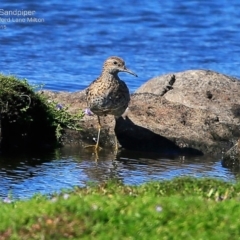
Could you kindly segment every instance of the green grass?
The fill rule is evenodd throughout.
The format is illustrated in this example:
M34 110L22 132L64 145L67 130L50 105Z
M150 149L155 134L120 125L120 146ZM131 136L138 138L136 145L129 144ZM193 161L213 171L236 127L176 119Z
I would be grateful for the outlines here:
M70 114L68 110L68 106L64 106L64 103L58 103L50 100L40 91L35 91L42 89L42 86L31 86L26 79L22 79L12 76L7 76L0 74L0 124L2 128L1 135L2 142L1 147L7 149L17 148L21 150L22 148L27 149L48 145L54 147L61 142L61 137L65 128L68 128L76 130L81 130L80 121L83 116L81 108L76 114Z
M43 196L36 196L29 200L10 203L0 203L0 239L104 239L209 239L240 239L240 183L227 183L222 181L210 179L178 178L170 181L153 182L137 186L128 186L117 183L109 183L77 189L71 192L54 196L50 199Z

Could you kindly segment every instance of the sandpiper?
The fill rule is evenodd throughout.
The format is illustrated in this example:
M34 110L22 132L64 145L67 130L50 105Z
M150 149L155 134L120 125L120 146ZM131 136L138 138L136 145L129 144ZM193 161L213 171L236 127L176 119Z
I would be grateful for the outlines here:
M130 95L129 90L127 86L124 81L120 80L118 73L121 72L126 72L133 75L137 77L135 73L126 68L124 60L119 57L111 56L104 63L102 72L100 76L90 84L86 91L88 108L98 117L98 134L97 138L96 145L94 145L95 150L99 150L99 143L100 133L101 129L100 116L107 115L113 115L117 118L121 116L125 111L128 106L130 99ZM117 139L115 135L115 142L116 150L118 147Z

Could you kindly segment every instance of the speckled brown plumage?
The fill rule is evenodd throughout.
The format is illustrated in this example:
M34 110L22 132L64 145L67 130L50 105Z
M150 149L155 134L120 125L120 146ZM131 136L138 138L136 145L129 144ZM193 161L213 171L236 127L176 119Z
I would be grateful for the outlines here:
M127 72L136 76L136 75L126 68L123 59L116 57L109 57L105 62L103 67L102 74L94 81L90 85L87 90L87 100L88 106L92 112L99 116L108 114L116 116L121 116L124 112L128 106L130 99L130 94L127 86L124 81L120 80L118 76L118 72Z
M124 81L120 80L118 76L118 72L126 72L131 74L137 77L137 75L126 68L124 60L119 57L113 56L107 59L104 63L102 72L100 76L90 84L86 91L88 108L94 113L98 116L99 132L97 141L96 148L98 148L98 144L101 126L99 116L106 115L110 114L118 117L122 115L128 106L130 99L130 95L129 90L127 86Z

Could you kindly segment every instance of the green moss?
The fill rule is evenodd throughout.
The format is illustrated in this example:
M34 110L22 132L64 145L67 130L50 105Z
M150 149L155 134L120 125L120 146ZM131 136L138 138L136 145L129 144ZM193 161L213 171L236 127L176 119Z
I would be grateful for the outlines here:
M1 236L7 236L2 239L179 239L239 239L240 233L240 223L239 219L240 211L239 205L240 189L240 183L228 183L212 179L178 178L170 181L154 182L148 183L138 186L127 186L117 183L106 183L95 186L83 188L78 188L71 192L53 196L50 199L39 195L27 201L18 201L8 204L4 203L0 203L0 213L1 217L0 232Z
M40 147L54 145L58 143L64 128L69 127L78 130L80 129L79 122L82 116L81 112L74 115L68 113L66 108L58 107L56 102L49 102L41 92L36 92L38 86L33 86L29 85L26 79L20 80L13 76L5 76L0 74L0 110L2 134L2 142L1 144L3 149L8 148L19 148Z

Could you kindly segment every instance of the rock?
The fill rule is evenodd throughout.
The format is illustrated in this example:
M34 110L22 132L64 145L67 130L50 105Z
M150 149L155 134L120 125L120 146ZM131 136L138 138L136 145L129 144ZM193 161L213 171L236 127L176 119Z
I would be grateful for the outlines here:
M239 139L234 146L227 151L223 154L222 165L225 167L234 167L239 168L240 164L240 139Z
M222 115L222 110L226 111L230 111L232 116L232 108L236 108L240 101L239 97L240 89L240 83L238 79L231 77L215 72L207 70L188 70L190 71L181 72L173 74L168 74L158 77L156 77L148 81L139 88L135 93L150 93L163 96L164 95L166 99L170 101L170 102L179 103L191 108L198 109L209 110L217 114Z
M30 150L41 148L51 148L51 146L56 146L57 142L56 133L56 127L52 124L54 121L51 112L40 95L35 93L34 89L24 80L20 80L13 76L7 76L0 74L0 148L1 152L32 151Z
M240 136L240 82L235 78L211 71L203 70L190 70L188 71L165 75L153 78L141 86L131 97L128 113L126 118L121 118L116 121L115 131L119 141L123 147L128 149L160 152L165 150L181 152L185 149L195 153L206 153L221 154L224 149L229 149L236 141ZM82 125L84 130L75 134L71 134L67 129L63 139L63 144L74 143L86 144L93 143L97 135L97 120L96 116L83 116ZM85 89L84 91L73 93L68 93L62 92L56 93L45 91L44 93L49 97L62 104L70 104L69 110L74 111L86 108ZM114 140L114 131L115 121L113 116L101 117L102 125L102 131L100 141L100 146L107 147L113 146Z
M78 144L82 146L94 144L97 137L98 130L98 126L97 119L96 115L91 116L85 115L81 121L82 131L76 131L69 129L65 129L65 132L62 138L62 144ZM83 112L87 107L85 90L77 92L72 93L66 92L54 92L45 90L41 92L46 95L49 99L64 106L68 106L69 112L74 113L78 112L81 108ZM113 116L107 116L105 117L101 117L102 130L101 132L100 145L106 147L114 147L114 132L115 120Z
M173 141L167 138L155 133L147 128L134 124L128 117L121 117L116 120L115 132L119 142L124 149L132 150L137 152L157 153L159 157L164 156L170 157L178 155L202 155L202 152L190 147L183 146L179 146Z
M229 148L236 140L240 134L239 130L240 124L240 82L235 78L231 77L211 71L203 70L190 70L184 72L169 74L151 79L141 86L136 92L136 94L152 94L162 96L162 103L157 106L157 112L162 110L162 113L157 114L156 118L160 120L158 133L169 138L174 138L178 141L183 142L202 150L205 152L212 152L216 151L216 147L220 153L222 148ZM149 104L143 111L148 112ZM156 109L151 111L156 114Z

